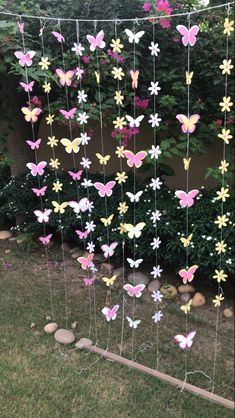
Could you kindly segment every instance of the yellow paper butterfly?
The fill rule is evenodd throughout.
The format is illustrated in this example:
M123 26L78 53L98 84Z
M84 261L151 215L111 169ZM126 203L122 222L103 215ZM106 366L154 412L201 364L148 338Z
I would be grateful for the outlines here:
M100 73L96 71L95 72L95 73L97 84L100 84Z
M65 151L70 154L73 152L76 153L78 153L80 148L79 146L81 142L80 138L76 138L72 140L72 141L66 138L63 138L59 141L61 142L64 147L65 145Z
M180 240L183 244L183 245L185 248L189 246L193 236L193 234L191 234L187 237L189 238L183 238L185 237L180 238Z
M107 163L110 159L110 155L101 156L103 155L100 155L102 154L96 153L96 157L98 158L100 164L103 165L107 165Z
M58 202L54 201L51 202L54 207L54 212L57 213L63 214L65 212L65 208L68 206L68 202L64 202L60 204Z
M40 108L35 108L31 110L29 107L22 107L21 110L24 115L25 119L27 122L31 122L33 123L37 122L38 118L38 117L42 111Z
M186 71L186 83L187 85L191 85L192 80L194 73L193 71L191 72Z
M188 170L190 165L191 157L190 158L186 159L188 158L183 158L184 168L186 171Z
M117 277L117 275L112 276L111 278L105 277L102 278L102 279L108 287L113 285Z
M189 312L191 310L192 300L191 298L187 304L181 306L180 308L185 314Z
M146 224L143 222L141 222L135 225L135 226L131 224L124 224L125 226L125 228L128 233L128 237L131 239L135 238L134 237L138 238L140 237L142 232L141 232L143 228L144 228Z
M109 224L110 226L113 219L114 215L114 214L112 214L107 218L100 218L101 221L104 225L106 228Z

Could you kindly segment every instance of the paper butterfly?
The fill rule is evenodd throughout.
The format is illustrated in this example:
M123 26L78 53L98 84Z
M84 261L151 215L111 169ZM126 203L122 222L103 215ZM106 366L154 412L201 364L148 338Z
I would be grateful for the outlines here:
M199 265L194 265L192 266L186 270L187 269L181 269L179 272L180 277L184 278L183 279L183 283L186 284L188 283L186 282L191 282L193 280L195 271L197 270L198 266Z
M53 201L51 202L54 207L54 211L55 213L59 213L61 214L65 213L65 209L68 205L68 202L65 202L61 203L61 204L55 201Z
M83 281L85 285L86 286L90 286L94 284L95 278L96 277L91 277L93 278L84 278Z
M184 168L186 171L189 169L191 158L185 159L187 158L183 158Z
M114 214L112 214L107 218L100 218L101 221L104 225L106 228L109 224L110 226L113 219L114 215Z
M36 215L37 219L38 222L40 223L47 222L49 221L49 217L52 212L52 210L50 209L45 209L43 212L39 210L35 210L33 213Z
M137 89L138 88L138 84L139 70L130 70L130 74L132 81L132 87L133 89Z
M86 257L78 257L77 262L78 260L81 265L81 267L84 271L85 270L90 267L91 267L93 258L94 256L93 252L92 254L90 254Z
M41 176L44 172L44 168L46 167L47 163L44 161L41 162L37 164L37 165L33 163L28 163L27 162L26 167L31 170L31 175L34 176L38 175Z
M187 336L181 335L179 334L174 337L174 340L178 343L180 348L183 349L190 348L192 346L194 337L195 337L196 333L196 331L193 331L186 335Z
M133 42L137 44L139 43L140 38L144 35L145 31L141 31L134 34L131 30L127 29L125 29L125 32L128 37L128 41L131 43L133 43Z
M82 198L79 202L73 201L69 201L68 204L73 210L76 213L85 212L89 207L89 200L86 198Z
M40 188L42 189L32 188L32 191L38 196L36 197L44 196L45 194L46 189L47 191L47 186L43 186L45 187Z
M28 51L27 53L19 52L21 51L16 51L14 54L19 61L19 63L22 67L26 65L28 67L32 65L32 58L35 56L36 52L34 51Z
M85 231L83 232L79 230L74 231L76 232L76 233L79 237L79 239L86 239L87 238L89 233L87 232L89 231Z
M183 208L187 206L190 207L194 204L194 199L197 195L200 192L196 189L194 189L187 193L181 190L175 192L175 194L180 200L180 206Z
M186 132L192 133L194 132L196 128L195 124L199 121L200 117L200 115L199 114L195 114L189 117L189 118L185 115L181 114L177 114L176 117L182 125L181 128L183 133L188 133Z
M27 140L26 143L30 146L32 150L39 149L39 145L41 144L41 139L37 139L37 140L33 142L34 141Z
M68 70L70 71L64 72L64 71L60 69L56 69L56 74L58 75L60 83L63 86L70 86L72 83L72 78L74 74L74 71L72 70Z
M96 71L95 72L95 73L97 84L100 84L100 73Z
M126 318L128 321L130 327L136 329L141 322L141 320L137 320L133 321L130 317L126 316Z
M181 237L180 240L183 244L184 247L187 248L189 246L193 236L193 234L190 234L188 237L188 238Z
M62 34L55 31L52 31L53 36L56 38L59 43L61 43L65 41L65 39L62 35Z
M103 165L107 165L107 163L110 159L110 155L102 156L101 154L97 153L96 152L96 156L98 159L100 164Z
M191 85L192 81L192 80L194 73L193 71L191 72L186 71L186 83L187 85Z
M29 83L19 82L21 83L19 83L26 93L27 92L32 92L33 87L34 85L34 81L33 81Z
M110 257L114 255L114 251L117 246L118 246L118 242L114 242L109 245L105 244L101 246L102 251L104 252L104 257L106 258Z
M103 49L105 46L105 42L103 41L104 37L104 32L102 29L97 35L96 37L89 35L86 36L88 41L90 44L90 49L91 51L95 51L97 47Z
M67 138L62 138L60 141L63 146L65 147L65 151L70 154L73 152L74 153L78 153L80 149L79 144L80 146L81 141L80 138L76 138L72 140L72 141Z
M138 268L143 261L143 259L131 260L133 259L127 258L127 260L131 268Z
M132 117L128 115L126 115L126 119L128 120L130 127L138 127L140 126L140 122L144 119L144 115L141 115L139 116L135 119Z
M103 277L102 279L105 283L107 287L112 286L114 283L117 277L118 276L114 275L110 278L106 277Z
M189 29L183 25L177 25L176 29L177 29L182 36L182 42L184 46L188 46L186 45L190 44L190 46L194 46L196 42L196 35L197 35L199 31L199 27L196 25L193 26Z
M46 236L39 237L39 241L42 242L43 245L48 245L50 243L52 236L52 234L50 234Z
M143 289L144 291L145 286L144 284L140 284L135 286L132 286L131 284L127 284L123 286L124 290L126 290L129 296L133 297L140 298L142 294Z
M112 190L116 183L115 181L110 181L104 185L103 183L97 182L94 183L94 186L98 191L99 196L103 197L107 196L109 197L111 196L113 191Z
M19 30L22 35L24 32L24 22L22 22L18 21L17 24Z
M145 151L140 151L136 154L129 150L124 150L123 153L124 155L127 159L127 164L129 167L133 167L134 166L137 168L141 167L142 163L142 159L143 161L147 154L147 152Z
M125 224L125 228L128 233L128 237L131 239L135 238L139 238L141 236L141 232L143 228L144 228L146 224L143 222L141 222L136 225L135 226L131 224Z
M180 309L186 314L191 310L192 300L193 299L190 299L187 304L181 306Z
M135 202L139 202L140 198L139 200L140 197L143 193L143 191L140 191L135 194L135 195L130 192L126 192L126 194L129 198L132 203Z
M73 119L76 111L77 109L78 108L73 108L68 111L62 109L58 111L64 116L64 118L68 120L69 119Z
M25 119L27 122L31 122L33 123L37 122L38 118L42 111L39 107L38 109L37 107L31 110L30 108L26 107L22 107L21 110L24 115Z
M117 314L118 308L119 310L119 305L116 305L111 309L107 307L105 307L102 309L102 313L106 316L106 320L109 322L111 320L115 320Z
M80 170L80 171L73 173L75 172L69 171L68 170L68 174L72 177L73 180L80 180L81 178L81 176L83 172L83 170Z

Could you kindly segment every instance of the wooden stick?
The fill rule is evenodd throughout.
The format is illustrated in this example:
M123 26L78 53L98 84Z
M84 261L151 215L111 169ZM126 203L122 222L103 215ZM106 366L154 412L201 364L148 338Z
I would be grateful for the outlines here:
M95 353L103 357L121 364L131 368L136 369L140 371L158 378L171 384L178 387L183 388L188 391L196 395L198 395L206 399L222 406L230 409L234 409L235 405L233 401L227 399L190 384L182 381L176 378L170 376L158 371L145 366L141 364L137 363L115 354L105 350L92 345L87 345L85 344L81 347L80 347Z

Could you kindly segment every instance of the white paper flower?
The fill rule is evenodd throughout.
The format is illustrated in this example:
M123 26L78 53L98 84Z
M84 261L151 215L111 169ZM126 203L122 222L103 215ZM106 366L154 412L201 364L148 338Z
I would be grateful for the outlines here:
M158 220L159 222L162 214L159 210L154 211L156 212L151 212L151 216L152 215L150 218L153 222L154 225Z
M80 80L81 79L84 72L84 70L78 67L76 69L76 75L78 80Z
M74 47L70 49L74 52L75 52L76 55L82 56L82 51L86 50L85 49L81 44L82 43L76 44L78 43L74 43Z
M93 184L91 180L89 179L84 178L83 182L80 184L85 188L87 188L93 186Z
M162 153L158 144L156 147L153 145L152 144L151 150L148 151L149 155L150 153L151 159L158 159L159 155Z
M89 119L89 114L88 116L86 112L82 112L78 114L77 121L81 124L79 125L87 124L87 120Z
M87 247L86 248L89 253L93 253L95 249L95 245L92 241L87 243Z
M159 82L158 81L154 83L155 82L151 81L151 86L147 89L149 90L151 95L158 95L158 91L162 90L160 89L162 88L158 86Z
M81 145L87 145L88 143L89 140L90 142L91 137L88 136L86 132L80 134Z
M152 318L154 321L156 323L160 321L163 315L161 312L161 310L157 311L152 317Z
M155 238L154 238L150 245L152 246L153 250L158 249L160 247L161 241L159 237Z
M85 228L88 232L89 233L94 231L96 227L96 223L95 225L94 221L89 221L91 222L86 222L85 227Z
M151 274L156 279L157 277L161 277L161 274L163 270L160 268L160 265L156 265L158 266L154 266L152 271Z
M87 102L87 96L88 98L87 94L85 94L84 90L80 90L79 92L78 90L77 98L79 103L86 102Z
M151 113L150 118L148 121L151 125L153 127L158 127L159 125L159 121L160 123L162 119L158 117L158 113L154 114L156 115L152 115Z
M152 57L153 56L158 56L158 54L160 51L160 49L158 43L154 44L154 42L152 41L150 46L148 48L150 49Z
M80 163L83 167L89 169L91 164L91 162L88 158L82 157L82 161Z
M160 189L160 188L162 184L162 182L161 182L159 177L155 178L157 179L152 178L151 181L150 186L153 190Z
M154 302L161 302L163 297L163 296L159 290L155 291L153 291L151 297L153 298Z

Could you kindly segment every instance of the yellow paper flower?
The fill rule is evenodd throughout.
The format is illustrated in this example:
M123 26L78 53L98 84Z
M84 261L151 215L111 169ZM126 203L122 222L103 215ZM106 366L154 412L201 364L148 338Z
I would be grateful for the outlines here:
M49 114L47 118L46 116L46 121L48 125L52 125L53 124L55 115L53 115Z
M48 140L47 145L48 145L52 148L55 146L57 146L59 141L57 141L59 140L54 137L56 136L51 136L53 137L48 137Z
M217 243L216 242L215 249L218 253L218 254L225 253L226 251L227 244L224 243L224 240L221 241Z
M117 175L115 179L119 184L124 183L125 183L127 178L129 177L127 176L125 171L121 172L123 173L117 172Z
M48 57L41 57L41 60L38 65L40 65L42 70L45 71L43 70L48 70L48 69L50 65L50 63Z
M62 191L63 184L58 181L60 180L58 180L54 183L53 184L53 188L51 189L57 193L60 191Z
M58 158L54 159L50 159L50 163L49 164L52 168L57 170L59 168L60 164L59 160L58 159Z
M117 105L121 104L119 105L122 105L123 104L124 96L123 96L121 91L119 90L120 91L116 91L115 94L114 98L116 102Z
M227 163L226 160L222 160L221 162L221 166L220 164L219 169L221 172L223 174L228 171L227 168L229 165L228 161Z
M217 220L213 222L216 224L217 224L219 229L223 228L221 227L226 227L227 225L227 221L228 223L229 218L226 217L226 215L221 215L223 216L217 216Z
M221 108L222 113L223 112L227 111L228 112L232 109L229 109L233 106L233 102L231 102L231 97L229 96L227 97L223 97L223 101L219 103L219 104Z
M45 81L43 85L42 86L45 93L50 93L51 89L51 84L50 83Z
M228 18L226 18L224 22L224 31L223 33L228 35L229 37L232 31L233 32L234 30L234 26L233 28L234 22L233 20L231 21L230 22Z
M115 152L116 155L117 153L118 158L124 158L124 152L123 154L124 148L124 146L118 146Z
M117 229L119 230L121 235L122 235L122 234L127 232L125 225L126 224L120 223L120 225Z
M229 189L227 188L221 187L221 190L216 192L216 193L218 196L214 199L219 200L221 199L224 203L226 201L226 197L227 198L231 195L228 193Z
M122 48L123 48L123 44L121 44L121 41L118 37L116 40L114 39L113 38L110 45L113 50L113 52L116 52L120 53Z
M114 79L117 79L121 81L124 75L125 75L124 72L123 72L121 67L117 68L118 67L113 67L113 70L111 71L112 75L113 73Z
M114 121L113 122L115 129L121 129L128 123L126 122L124 117L116 117L118 118Z
M218 295L216 295L214 300L213 298L213 303L215 307L220 307L221 305L221 301L225 299L224 298L222 294Z
M126 205L126 202L120 202L118 208L119 213L121 214L125 214L127 211L129 207L130 206Z
M219 283L222 281L224 281L225 282L227 277L229 276L223 272L225 271L223 270L215 270L215 272L216 274L212 277L217 280L218 284Z
M231 64L232 60L230 59L228 60L224 59L223 62L224 63L219 66L219 67L222 71L222 75L228 74L229 76L231 73L230 69L231 70L232 70L234 66Z
M231 133L230 129L227 129L227 131L224 127L222 130L222 133L218 134L218 137L222 139L227 144L229 144L229 140L232 139L232 135L230 135L230 131Z

